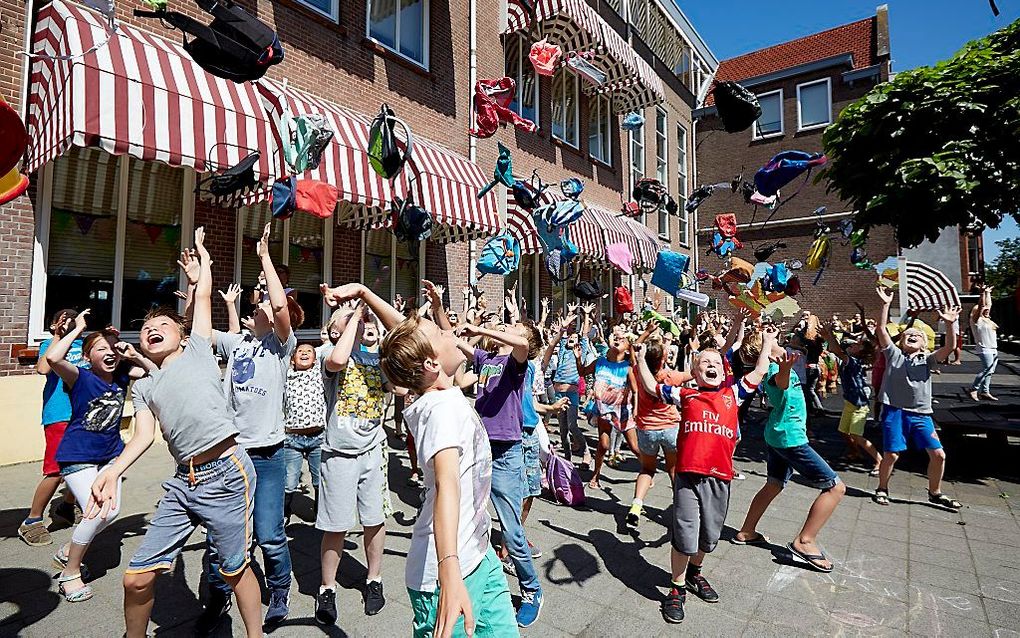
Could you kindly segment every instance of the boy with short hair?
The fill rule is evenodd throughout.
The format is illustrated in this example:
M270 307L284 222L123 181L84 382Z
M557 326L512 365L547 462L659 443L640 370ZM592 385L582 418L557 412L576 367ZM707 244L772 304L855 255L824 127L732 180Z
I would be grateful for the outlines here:
M753 394L768 368L767 349L759 356L755 368L736 383L727 383L722 355L714 349L701 352L694 360L693 376L698 385L697 389L683 388L657 382L644 356L642 342L635 345L639 380L644 391L680 408L681 412L674 480L671 562L672 587L660 610L668 623L683 622L687 588L707 603L719 602L718 594L701 573L705 555L716 548L728 510L731 480L734 476L732 458L737 440L739 404ZM775 333L770 331L764 336L764 343L769 347L774 343Z
M461 635L471 631L490 636L518 636L509 590L495 551L490 547L490 519L486 507L490 489L492 465L488 437L476 412L452 379L465 360L454 334L413 313L407 319L359 283L332 289L323 286L323 294L331 305L351 299L362 299L390 331L381 345L381 366L390 382L415 392L420 397L405 410L405 420L414 436L426 484L426 496L415 525L406 564L405 577L414 617L413 633L415 637Z
M899 346L894 343L887 329L890 307L893 297L892 291L879 287L877 292L883 304L877 331L878 341L885 359L885 366L878 398L881 404L881 419L884 455L879 469L879 484L872 500L881 505L889 505L888 485L895 464L902 452L908 449L908 441L926 450L929 457L927 472L929 482L928 491L929 502L956 511L963 505L942 493L941 486L946 457L932 418L932 392L931 371L939 362L947 359L956 346L956 324L960 308L943 308L938 315L947 324L946 343L932 354L927 351L927 336L917 327L909 327L899 335Z
M845 494L845 486L833 470L809 444L807 432L807 401L801 380L794 369L800 357L797 353L789 354L774 342L765 342L758 333L747 337L739 351L745 364L759 359L765 351L771 360L763 382L764 391L773 409L767 417L764 434L767 451L767 481L753 498L741 527L733 539L734 544L768 545L770 539L756 530L757 524L773 500L783 491L795 469L807 483L820 490L797 537L786 545L792 557L823 573L832 572L833 565L816 544L817 535Z
M62 481L60 469L55 456L71 417L71 405L66 386L47 362L46 355L61 339L70 330L77 312L73 309L63 309L54 314L50 326L53 337L44 341L40 346L36 372L46 376L43 392L42 424L45 442L45 450L42 470L44 474L33 495L29 513L18 529L18 536L29 546L44 546L53 543L49 531L43 521L44 512ZM61 502L52 509L51 516L70 525L76 524L80 514L71 490L67 490ZM65 359L80 368L88 368L89 364L82 354L83 341L79 338L74 341Z
M387 480L387 457L386 438L382 423L387 382L380 369L378 330L373 318L366 320L364 303L359 304L335 322L342 336L322 362L321 371L325 388L327 420L321 462L322 497L316 520L316 528L323 531L320 550L321 568L321 584L316 603L316 620L322 624L333 625L337 621L336 580L346 534L360 521L364 531L367 577L364 593L364 610L366 615L376 615L385 605L381 573L385 536L384 522L391 512Z
M206 527L209 542L223 559L219 570L236 594L239 609L248 637L262 636L260 584L250 566L254 491L257 482L252 462L235 440L238 432L228 411L218 365L212 350L211 293L212 289L211 258L204 245L204 228L194 231L199 272L194 292L193 325L187 334L183 318L167 308L150 311L140 331L141 352L159 368L148 376L135 382L132 391L135 414L135 433L115 462L98 476L92 488L93 500L87 508L86 517L104 517L117 506L117 487L123 474L152 443L157 419L177 465L176 474L164 483L167 493L161 498L141 544L131 560L124 577L126 637L141 638L145 635L154 600L156 571L168 571L199 523Z

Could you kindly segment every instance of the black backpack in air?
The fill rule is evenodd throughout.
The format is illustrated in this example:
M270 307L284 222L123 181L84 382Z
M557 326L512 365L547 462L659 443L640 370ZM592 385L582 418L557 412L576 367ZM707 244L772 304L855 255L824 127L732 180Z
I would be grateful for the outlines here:
M716 108L726 131L732 133L746 130L761 116L762 110L756 96L748 90L735 82L730 81L718 82L713 90Z
M414 204L410 194L405 200L395 196L391 205L392 223L393 232L398 241L414 244L420 241L427 239L431 236L433 220L431 214L423 208Z
M412 155L413 143L411 130L406 123L396 117L392 109L387 105L383 103L379 113L373 121L370 128L368 150L369 162L374 171L379 175L387 179L392 179L398 175ZM399 125L404 128L406 142L404 150L400 148L394 129L395 125Z
M237 164L218 174L214 174L199 181L196 186L196 193L203 189L215 198L242 196L256 188L258 184L254 174L254 167L260 159L260 153L255 151L244 158Z

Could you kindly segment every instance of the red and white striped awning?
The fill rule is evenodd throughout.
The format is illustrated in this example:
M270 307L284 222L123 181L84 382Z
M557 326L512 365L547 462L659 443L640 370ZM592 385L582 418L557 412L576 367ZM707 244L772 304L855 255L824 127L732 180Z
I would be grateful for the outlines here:
M533 20L526 5L535 2L534 20L537 24L538 38L545 37L552 43L559 45L565 54L593 50L595 54L593 64L607 74L608 81L601 87L584 89L594 93L603 93L611 98L613 110L618 113L641 109L665 101L665 92L662 81L648 63L638 55L622 36L618 33L584 0L508 0L508 27L505 33L530 30Z
M654 269L658 254L661 250L665 250L669 249L669 245L663 241L649 228L636 220L629 218L625 220L628 228L638 239L638 245L640 256L636 255L638 261L637 268L641 270L652 271Z
M30 172L67 151L70 146L98 147L112 154L126 154L147 161L160 161L173 166L189 166L199 172L226 169L257 149L262 156L254 168L257 180L268 181L279 172L271 125L253 85L236 83L208 75L178 44L122 23L110 34L105 16L61 0L54 0L39 11L33 39L31 59L27 125L31 141L26 169Z
M601 225L604 235L604 244L607 246L611 244L622 243L626 244L633 257L632 265L638 265L640 256L638 239L631 230L627 228L625 219L620 214L601 207L589 205L588 212Z
M956 287L944 273L924 263L907 260L906 265L906 290L909 310L939 310L944 307L957 308L962 306Z
M602 231L601 222L592 215L591 209L587 208L585 213L575 222L568 226L569 239L578 246L581 262L604 262L606 257L605 242ZM507 231L521 242L522 252L526 254L538 253L543 251L531 213L518 207L509 189L503 189L506 194L507 206ZM540 206L564 200L563 195L553 192L551 188L543 192L539 200Z
M409 173L408 182L416 204L432 212L434 221L442 226L434 229L430 241L437 242L461 241L495 235L503 231L503 225L500 221L496 189L490 190L481 200L476 195L490 180L479 166L461 155L422 137L415 135L412 158L403 173Z
M522 254L533 254L542 252L542 246L537 233L531 213L518 207L510 189L503 189L506 195L506 219L507 231L521 243ZM546 200L548 195L548 190L542 194L541 199ZM548 203L547 201L541 203Z

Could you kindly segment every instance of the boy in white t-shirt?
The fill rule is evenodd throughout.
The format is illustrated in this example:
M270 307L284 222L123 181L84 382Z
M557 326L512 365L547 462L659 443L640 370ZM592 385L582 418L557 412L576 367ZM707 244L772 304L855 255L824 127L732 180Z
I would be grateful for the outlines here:
M354 298L364 301L390 332L382 342L380 364L390 382L413 392L420 397L404 411L404 419L414 437L427 493L413 531L406 563L405 578L413 614L413 636L519 636L517 623L503 567L490 544L490 517L486 510L491 486L492 463L487 434L475 410L454 383L453 376L465 360L452 331L441 330L436 324L413 313L405 321L399 312L361 284L350 284L333 289L323 288L324 297L331 306Z

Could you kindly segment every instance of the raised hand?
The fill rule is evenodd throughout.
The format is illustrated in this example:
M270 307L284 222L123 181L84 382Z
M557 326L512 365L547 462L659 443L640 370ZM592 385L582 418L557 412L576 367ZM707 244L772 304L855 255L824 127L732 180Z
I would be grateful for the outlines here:
M200 264L197 253L193 248L189 250L185 250L180 253L180 258L177 262L184 272L187 278L189 285L196 285L199 277L200 269Z
M83 331L87 328L87 318L90 313L90 309L85 309L76 316L74 320L74 326L76 330Z
M141 355L137 351L131 343L124 341L118 341L114 346L114 348L122 358L128 361L133 362L139 361L141 359Z
M328 284L322 283L320 286L320 291L327 305L334 308L347 301L360 298L365 289L363 285L358 283L349 283L331 289Z
M592 316L596 308L595 304L589 302L581 306L581 309L584 314L590 317Z
M876 288L877 294L884 304L890 304L893 299L893 292L885 287L880 286Z
M794 352L785 353L778 358L777 362L781 370L789 371L794 367L801 357L800 353Z
M255 328L255 323L254 318L250 316L246 316L240 320L241 326L250 332L254 332Z
M959 307L943 307L938 313L940 318L948 324L951 324L957 321L961 310Z
M195 229L194 236L195 250L198 256L204 261L209 259L210 255L204 243L205 237L205 231L203 226L200 226ZM211 261L209 263L211 266Z
M272 221L266 223L262 236L256 246L256 253L259 258L262 259L269 256L269 240L271 231Z
M444 289L429 280L423 279L421 292L428 299L432 306L438 308L442 306L442 300Z
M219 290L217 291L218 293L226 304L233 304L240 294L241 294L242 290L241 286L237 283L231 283L228 287L226 292Z
M543 312L548 311L548 309L550 305L550 301L548 297L543 297L540 302L542 310L545 311Z
M578 308L578 303L574 302L576 303L570 304L568 304L567 309L568 314L577 316L576 315Z

